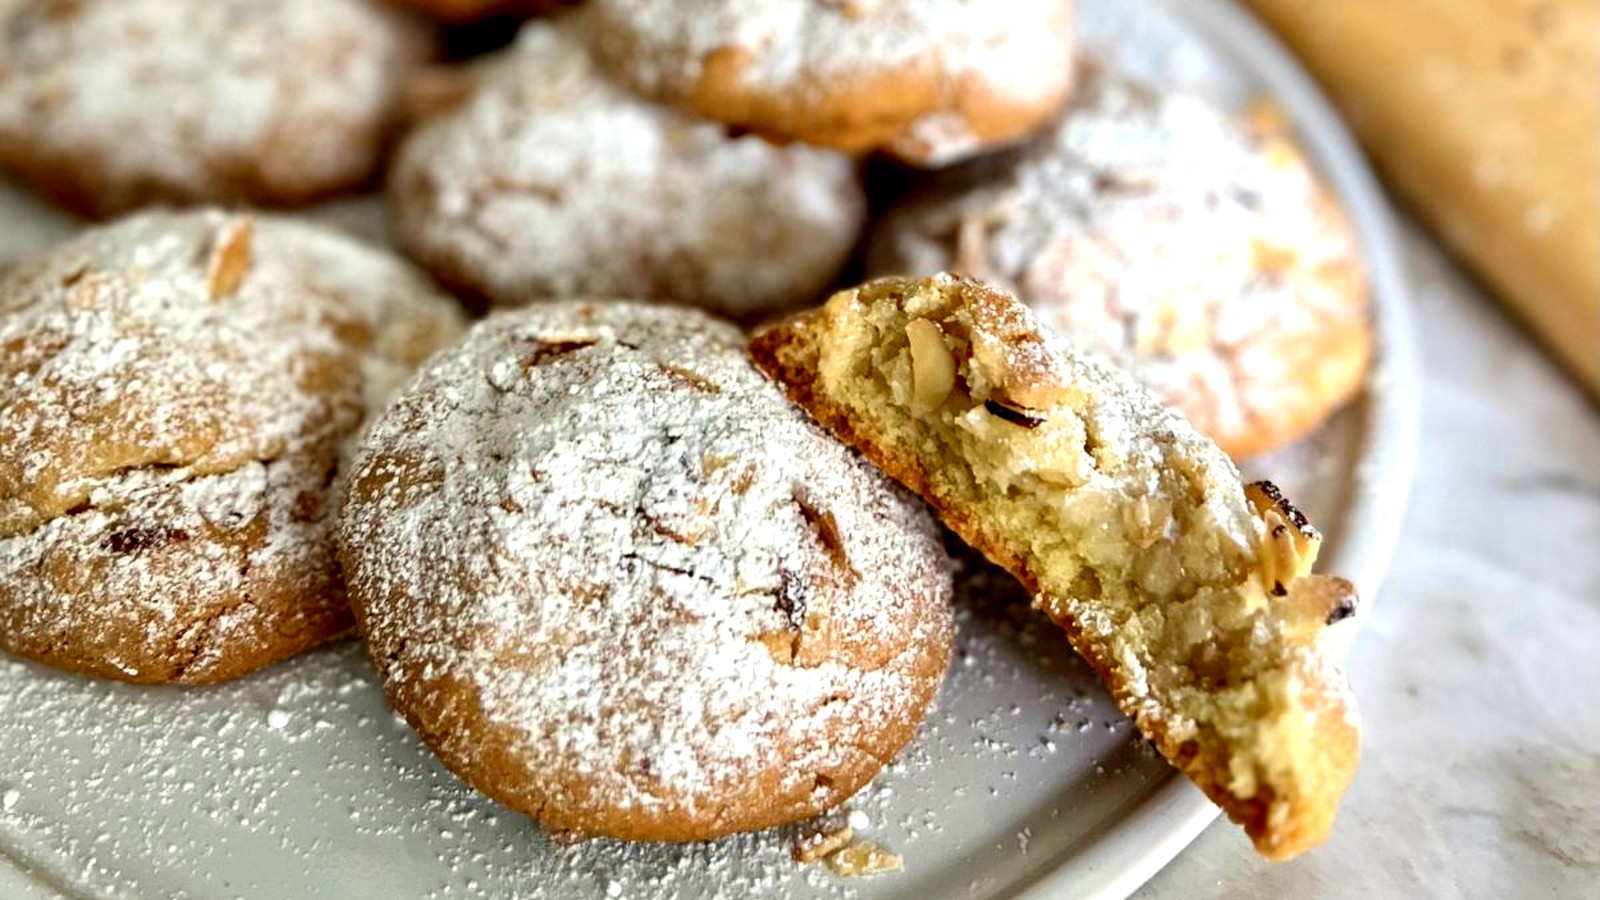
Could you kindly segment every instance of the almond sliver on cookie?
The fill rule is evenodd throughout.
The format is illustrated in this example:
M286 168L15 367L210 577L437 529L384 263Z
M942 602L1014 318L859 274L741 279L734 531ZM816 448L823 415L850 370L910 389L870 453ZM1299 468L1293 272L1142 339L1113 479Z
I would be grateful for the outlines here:
M1309 574L1320 536L1270 484L1246 486L1223 452L1119 371L1079 356L1044 329L1020 301L975 281L941 275L923 279L881 279L838 293L825 306L759 331L750 343L754 359L821 423L931 503L950 528L1020 579L1096 671L1145 736L1250 835L1259 853L1274 860L1293 857L1325 839L1358 760L1359 730L1345 677L1317 640L1326 627L1354 610L1355 590L1341 579ZM945 391L946 366L954 369L953 384Z

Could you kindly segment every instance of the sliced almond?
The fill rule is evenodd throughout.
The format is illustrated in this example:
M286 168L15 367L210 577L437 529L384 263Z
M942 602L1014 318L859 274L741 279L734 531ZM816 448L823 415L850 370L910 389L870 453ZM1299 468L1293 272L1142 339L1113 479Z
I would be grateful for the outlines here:
M1320 548L1321 536L1309 523L1301 512L1291 504L1271 482L1262 481L1247 485L1245 491L1246 498L1262 519L1265 530L1261 555L1261 572L1263 587L1274 596L1283 596L1293 582L1311 571Z
M208 295L213 301L227 298L240 286L252 263L252 221L245 216L234 219L220 229L216 236L211 255L207 280Z
M861 840L853 843L827 856L824 861L836 875L847 877L866 877L903 870L903 858L869 841Z
M793 849L793 857L798 862L807 864L816 862L846 847L853 838L853 830L846 826L812 833L797 840Z
M905 328L911 357L912 379L912 406L914 412L927 413L939 408L954 389L956 372L954 360L939 326L929 320L918 318L908 322Z

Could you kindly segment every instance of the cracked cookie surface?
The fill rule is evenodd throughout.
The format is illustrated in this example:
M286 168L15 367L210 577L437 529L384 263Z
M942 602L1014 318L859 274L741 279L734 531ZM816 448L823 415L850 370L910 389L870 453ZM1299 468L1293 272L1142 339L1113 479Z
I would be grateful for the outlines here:
M350 438L425 356L464 330L456 305L402 261L337 233L272 217L201 211L144 214L91 230L38 257L17 262L0 279L0 610L0 647L66 669L142 683L213 683L243 674L348 630L350 620L333 564L331 492Z
M824 307L763 330L752 337L752 355L817 419L890 474L928 499L951 529L1019 579L1106 683L1115 700L1159 750L1245 828L1263 856L1286 859L1323 840L1357 763L1359 732L1345 677L1319 640L1326 626L1354 612L1355 590L1342 579L1309 574L1321 537L1268 483L1246 487L1224 453L1123 373L1073 352L1015 298L975 281L943 275L924 279L881 279L835 295Z
M400 243L446 282L501 307L563 297L616 296L672 300L743 318L817 301L844 264L864 223L865 199L853 162L839 153L798 145L781 147L633 96L596 70L580 37L593 20L582 13L526 24L512 47L468 67L434 72L418 86L441 107L403 142L388 187Z
M274 206L295 204L357 186L375 174L384 153L404 79L433 53L431 34L421 21L367 0L17 0L0 6L0 166L21 175L43 194L81 214L104 217L154 203L222 202Z
M1272 109L1240 117L1197 95L1160 93L1103 66L1088 66L1068 113L1017 153L945 174L888 214L873 235L868 266L870 274L922 276L953 270L1013 290L1054 330L1126 369L1237 459L1269 450L1312 429L1359 391L1371 353L1364 274L1351 225Z
M836 805L865 784L910 738L942 678L952 638L949 565L930 517L920 503L813 424L747 361L740 331L692 310L635 303L566 301L496 314L478 325L461 347L436 357L372 429L348 486L340 547L354 611L391 699L446 765L484 792L555 831L633 839L694 840L801 819Z

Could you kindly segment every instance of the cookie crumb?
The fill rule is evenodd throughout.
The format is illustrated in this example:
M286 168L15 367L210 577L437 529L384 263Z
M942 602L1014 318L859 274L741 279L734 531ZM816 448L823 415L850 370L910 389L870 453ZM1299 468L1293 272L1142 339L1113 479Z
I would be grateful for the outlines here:
M825 863L833 873L842 877L867 877L904 870L903 859L899 855L889 852L874 842L858 840L836 851L825 858Z
M845 848L853 838L853 829L848 826L813 832L798 838L793 849L793 856L796 861L803 864L811 864L823 859Z

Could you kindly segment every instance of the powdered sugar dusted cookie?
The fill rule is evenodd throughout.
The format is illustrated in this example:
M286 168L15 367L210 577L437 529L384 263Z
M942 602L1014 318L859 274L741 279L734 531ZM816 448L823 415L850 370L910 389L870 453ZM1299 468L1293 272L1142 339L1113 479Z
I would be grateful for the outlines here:
M286 206L352 187L372 177L381 158L405 77L431 53L430 32L403 12L360 0L18 0L0 8L0 166L20 174L46 195L83 214L105 216L155 202L219 201Z
M499 314L478 325L463 345L434 359L370 432L348 488L340 547L353 607L391 699L448 767L488 794L555 830L633 839L692 840L795 820L829 808L859 789L910 738L942 675L952 635L948 558L923 507L807 420L746 360L740 331L696 311L668 306L567 301Z
M1370 354L1365 279L1349 223L1274 115L1243 120L1195 96L1152 92L1111 72L1088 73L1069 115L1016 157L951 173L890 214L874 236L869 266L875 274L928 274L953 269L1013 289L1058 331L1126 368L1236 457L1281 445L1316 425L1360 389Z
M858 236L866 206L852 161L838 154L803 146L776 147L754 136L733 137L723 128L634 97L596 72L578 35L590 20L583 16L526 25L515 47L457 77L471 96L411 134L403 146L389 184L399 236L409 251L447 281L505 306L554 297L612 295L675 299L738 316L816 300L839 270Z
M145 214L92 230L39 257L19 263L0 279L0 586L0 648L65 668L136 682L212 683L242 674L341 633L351 624L333 562L330 486L338 479L344 445L422 358L464 330L456 306L401 261L330 231L268 217L198 212Z
M1071 85L1073 44L1070 0L683 0L665 4L650 0L591 0L604 26L593 33L608 67L644 93L667 100L708 118L780 136L851 151L883 148L903 160L921 166L941 166L1018 137L1045 121L1064 101Z

